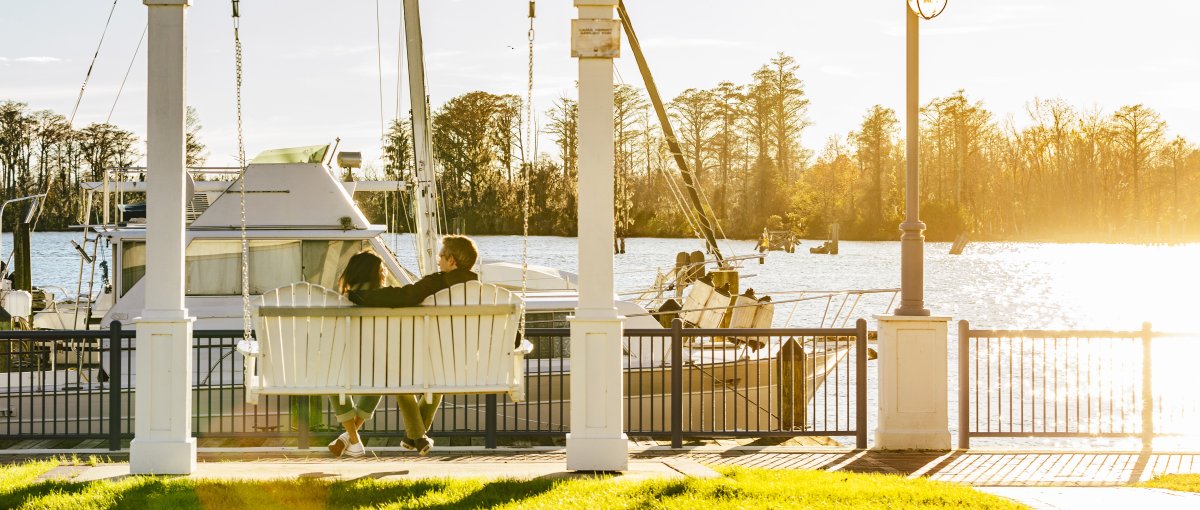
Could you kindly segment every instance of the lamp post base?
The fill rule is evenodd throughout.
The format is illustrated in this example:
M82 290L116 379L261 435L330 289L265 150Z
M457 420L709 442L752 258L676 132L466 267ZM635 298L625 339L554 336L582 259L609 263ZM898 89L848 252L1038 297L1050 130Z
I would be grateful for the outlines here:
M949 450L951 446L948 417L948 347L947 324L950 317L938 316L913 317L909 316L887 315L878 317L878 426L876 432L875 448L885 450L920 449Z

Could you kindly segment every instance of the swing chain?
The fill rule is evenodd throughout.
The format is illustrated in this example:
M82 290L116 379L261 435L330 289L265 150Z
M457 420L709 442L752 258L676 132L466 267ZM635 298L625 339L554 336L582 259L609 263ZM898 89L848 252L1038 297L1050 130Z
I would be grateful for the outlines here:
M526 323L525 302L528 290L528 247L530 204L530 173L536 161L536 152L531 157L527 159L523 174L523 191L522 195L523 223L522 248L522 297L520 315L520 334L524 338ZM535 33L534 29L535 9L535 1L529 0L529 28L527 33L528 47L527 86L525 106L526 114L525 148L527 155L533 151L533 110L532 105L533 83L534 47Z
M242 45L239 35L240 22L239 5L239 0L232 0L233 12L233 28L235 52L236 86L236 116L238 147L239 179L241 258L241 282L243 313L243 337L245 341L250 342L252 329L250 308L249 271L249 251L247 235L246 192L246 163L242 108L243 58Z

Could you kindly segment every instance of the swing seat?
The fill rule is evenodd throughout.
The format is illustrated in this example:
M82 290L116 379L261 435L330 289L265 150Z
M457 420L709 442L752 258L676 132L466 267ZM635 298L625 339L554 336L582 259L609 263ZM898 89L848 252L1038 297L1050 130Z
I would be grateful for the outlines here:
M522 298L499 286L472 281L447 288L426 299L422 306L403 308L357 307L341 294L317 285L299 282L267 292L253 313L257 340L239 342L238 349L245 357L244 376L246 403L256 404L260 395L336 395L344 401L346 395L373 394L419 394L431 401L433 394L507 393L513 401L525 400L524 356L532 351L532 345L524 339L515 349Z

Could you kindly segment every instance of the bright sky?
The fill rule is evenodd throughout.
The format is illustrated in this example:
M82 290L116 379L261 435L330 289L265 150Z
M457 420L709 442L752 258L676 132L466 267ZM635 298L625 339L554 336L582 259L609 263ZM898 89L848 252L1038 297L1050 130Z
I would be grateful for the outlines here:
M1078 107L1111 110L1141 101L1161 113L1171 131L1200 143L1200 2L1189 0L953 0L943 15L922 25L922 103L962 88L1002 119L1011 116L1022 125L1026 103L1034 97L1061 98ZM628 0L628 7L660 89L667 100L689 87L711 88L723 79L746 84L752 72L781 50L796 58L811 102L809 113L813 126L804 132L802 144L818 150L829 136L854 130L868 107L877 103L903 111L904 51L902 0L817 1L813 0ZM319 144L341 137L343 150L361 150L368 161L378 158L381 127L376 35L376 2L365 0L242 0L242 28L245 57L244 119L248 155L270 148ZM109 0L6 1L0 16L0 98L28 102L31 107L69 115L112 4ZM422 9L429 91L434 106L471 89L525 95L527 8L524 0L425 0ZM235 162L236 144L231 11L229 0L195 0L189 11L188 102L198 109L212 166ZM75 123L79 126L106 120L145 24L146 9L140 0L120 0ZM557 96L572 96L577 64L569 55L569 21L576 13L569 0L541 0L536 21L535 106L545 110ZM398 0L380 0L384 109L389 119L396 111L398 33L401 22ZM145 137L145 47L140 49L111 122ZM618 61L619 80L640 87L641 81L628 46Z

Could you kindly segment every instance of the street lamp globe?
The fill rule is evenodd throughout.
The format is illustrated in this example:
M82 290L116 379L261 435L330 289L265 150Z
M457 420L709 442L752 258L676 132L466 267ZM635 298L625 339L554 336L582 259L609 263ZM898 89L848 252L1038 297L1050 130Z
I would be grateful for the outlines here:
M924 19L928 20L932 19L942 13L948 4L948 0L908 0L908 4L913 13Z

